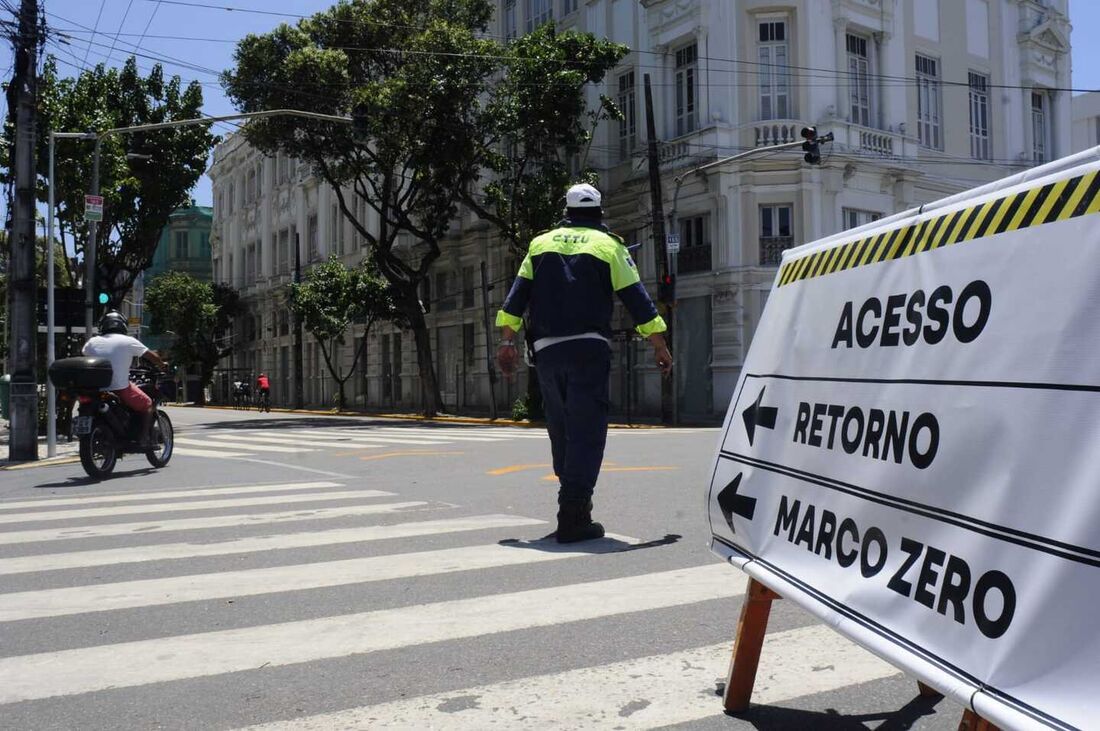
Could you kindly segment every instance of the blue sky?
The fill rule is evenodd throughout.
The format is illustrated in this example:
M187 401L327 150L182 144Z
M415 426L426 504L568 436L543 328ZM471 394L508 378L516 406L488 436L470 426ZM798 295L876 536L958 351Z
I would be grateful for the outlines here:
M276 14L307 15L331 5L330 0L184 0L195 3L261 10L268 14L225 10L221 7L197 7L177 4L172 0L103 0L101 13L100 0L44 0L49 26L71 37L67 45L57 45L62 38L50 42L47 50L58 57L63 73L76 73L78 67L102 62L109 54L111 64L118 65L132 52L160 59L168 72L203 84L206 113L213 115L230 114L235 111L221 91L215 73L232 65L233 41L251 32L264 32L284 21L293 23L296 18ZM1073 87L1077 89L1100 89L1100 45L1096 42L1100 27L1100 0L1070 0L1070 16L1073 26ZM204 177L194 193L197 203L209 205L211 201L209 179ZM156 60L138 56L139 65L147 70ZM215 131L223 134L231 128L218 126Z

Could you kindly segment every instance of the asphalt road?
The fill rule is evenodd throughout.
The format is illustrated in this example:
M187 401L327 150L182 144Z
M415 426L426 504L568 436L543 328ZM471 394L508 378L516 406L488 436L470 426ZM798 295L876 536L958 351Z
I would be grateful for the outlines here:
M0 472L0 714L4 729L218 729L270 724L272 728L607 729L956 729L962 709L951 701L920 698L914 681L835 634L789 602L775 602L751 710L736 717L724 715L714 687L723 677L747 579L708 552L703 496L718 429L612 430L594 512L614 537L564 550L538 539L553 530L556 488L549 471L549 443L541 430L299 415L172 408L178 450L167 468L154 472L141 457L126 457L112 481L89 483L77 464Z

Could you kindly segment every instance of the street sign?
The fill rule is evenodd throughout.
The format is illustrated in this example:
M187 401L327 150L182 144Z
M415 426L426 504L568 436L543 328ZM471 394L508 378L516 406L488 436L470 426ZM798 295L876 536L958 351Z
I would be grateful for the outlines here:
M91 195L89 194L85 196L85 211L84 218L88 221L102 221L103 215L103 197L98 195Z
M1100 411L1100 320L1094 313L1100 294L1100 149L785 252L729 409L707 496L712 550L787 599L793 600L857 642L950 696L1001 728L1087 728L1100 716L1100 636L1095 615L1100 599L1100 463L1096 446L1097 415Z
M677 254L680 250L680 236L677 234L666 234L666 250L668 254Z

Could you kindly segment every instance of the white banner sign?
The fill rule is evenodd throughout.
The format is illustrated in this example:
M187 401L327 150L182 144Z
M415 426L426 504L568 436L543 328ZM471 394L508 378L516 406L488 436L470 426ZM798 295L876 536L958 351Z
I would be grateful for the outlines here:
M1003 728L1096 728L1100 712L1100 328L1100 148L992 185L786 252L731 402L708 493L709 520L714 551L882 657L935 686Z

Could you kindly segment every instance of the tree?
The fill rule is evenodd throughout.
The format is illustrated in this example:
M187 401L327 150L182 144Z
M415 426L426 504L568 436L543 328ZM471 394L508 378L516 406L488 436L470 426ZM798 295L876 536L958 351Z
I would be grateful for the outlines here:
M275 117L249 123L243 133L251 145L266 153L282 152L308 161L316 173L334 189L341 211L368 243L370 259L392 287L393 298L414 335L425 414L436 414L442 407L426 322L419 292L441 252L441 242L457 212L460 192L477 181L484 120L482 102L497 64L498 44L484 37L494 9L488 0L342 0L333 7L291 26L285 24L268 34L248 36L237 45L234 69L222 75L227 94L243 112L289 107L343 115L354 112L356 126ZM357 218L353 195L372 208L370 221ZM407 237L416 242L415 248L397 246Z
M189 201L188 195L205 170L207 157L216 140L209 132L209 124L109 136L101 140L100 187L105 200L103 221L98 225L97 266L104 274L104 285L116 307L132 286L135 278L151 264L161 233L172 212ZM54 58L48 58L39 81L39 126L37 164L40 181L39 199L46 202L45 180L48 170L48 131L102 130L200 117L203 101L201 85L195 81L184 87L178 75L165 80L161 66L156 64L145 78L140 74L133 56L119 70L101 64L73 78L60 78ZM91 188L93 141L57 140L54 182L58 231L62 242L83 257L88 239L84 218L84 194Z
M292 311L302 319L303 327L315 337L330 374L338 386L338 409L343 410L346 406L345 384L355 372L356 367L366 348L367 335L376 321L400 321L400 312L395 305L390 286L367 264L352 270L333 256L329 261L311 268L304 282L290 285L288 303ZM345 344L348 328L354 323L365 324L363 337L355 351L350 368L344 374L339 361L339 350Z
M233 319L243 311L238 292L227 285L200 281L183 272L168 272L155 278L145 290L145 307L151 316L150 328L152 335L171 334L174 340L170 350L172 359L180 364L198 365L200 374L200 391L197 402L204 403L203 389L210 384L217 362L232 352L231 336Z
M546 23L534 31L508 43L502 55L503 75L493 88L482 139L483 165L493 174L481 196L470 189L462 191L462 201L484 219L493 224L515 254L523 255L536 232L552 227L561 217L565 192L570 184L579 182L570 170L570 158L581 155L582 180L595 184L598 178L585 164L595 130L600 121L622 118L622 113L608 97L602 95L596 108L589 109L585 96L585 85L598 83L630 52L627 46L573 31L558 33L553 23Z

